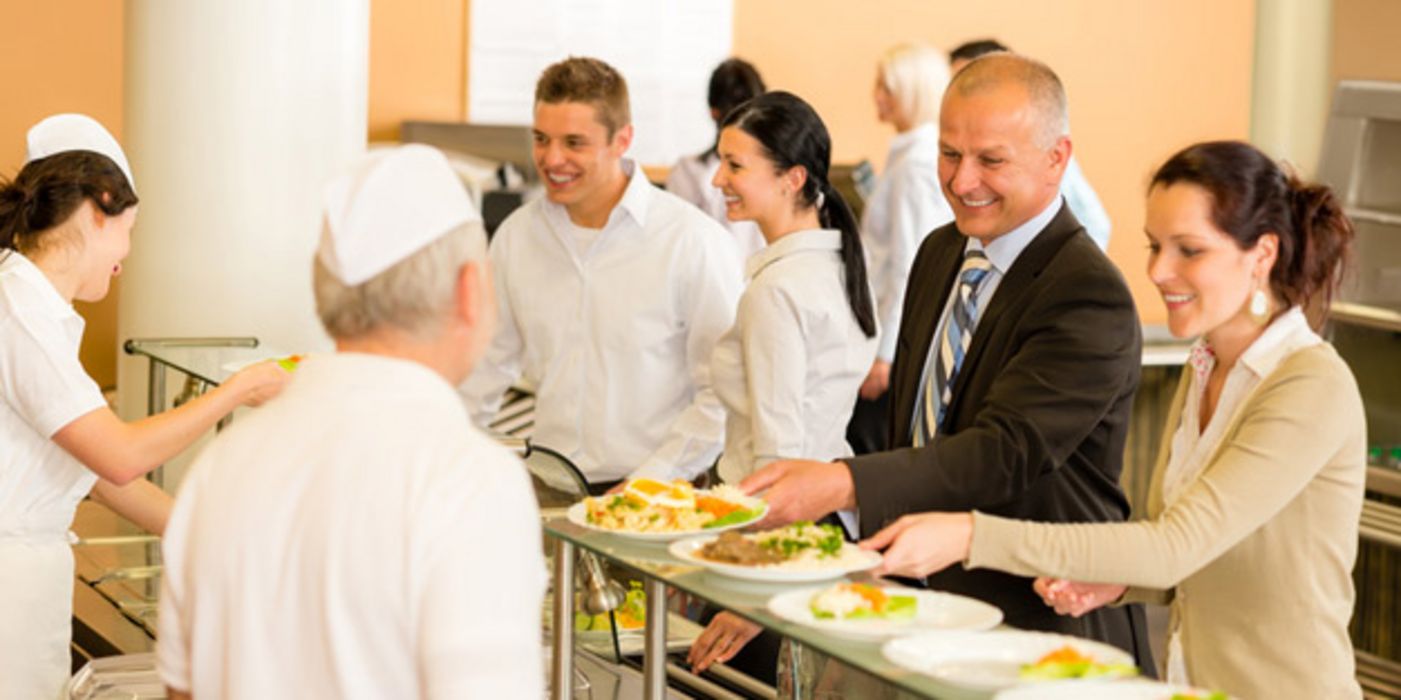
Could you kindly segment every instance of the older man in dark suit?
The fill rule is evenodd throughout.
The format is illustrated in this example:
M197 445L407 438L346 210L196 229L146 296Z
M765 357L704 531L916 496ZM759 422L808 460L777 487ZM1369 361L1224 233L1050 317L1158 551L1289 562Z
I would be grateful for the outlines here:
M1139 378L1141 339L1137 314L1122 276L1091 240L1058 195L1058 186L1071 154L1065 93L1056 74L1039 62L1009 53L980 58L958 73L946 92L940 119L940 177L956 221L928 235L913 265L892 374L893 450L831 463L797 460L777 461L741 484L748 492L768 491L770 526L844 510L845 521L868 536L903 514L929 510L976 510L1023 519L1058 522L1099 522L1124 520L1130 508L1118 484L1133 394ZM954 567L929 579L929 587L970 595L998 605L1012 626L1061 632L1108 641L1136 654L1149 673L1152 669L1138 609L1104 609L1080 618L1059 616L1034 593L1031 580L998 572Z

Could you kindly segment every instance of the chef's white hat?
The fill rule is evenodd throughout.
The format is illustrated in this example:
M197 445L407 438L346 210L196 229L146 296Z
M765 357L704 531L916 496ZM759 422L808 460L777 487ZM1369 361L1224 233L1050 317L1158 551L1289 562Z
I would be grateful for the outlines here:
M67 113L49 116L30 129L27 136L27 163L60 153L72 151L92 151L110 158L124 174L133 192L137 190L130 166L124 152L114 137L97 120L82 114Z
M371 153L360 159L351 169L328 184L323 195L326 223L317 253L318 258L330 273L350 287L361 284L403 260L448 232L469 222L482 220L443 154L434 148L419 144L409 144Z

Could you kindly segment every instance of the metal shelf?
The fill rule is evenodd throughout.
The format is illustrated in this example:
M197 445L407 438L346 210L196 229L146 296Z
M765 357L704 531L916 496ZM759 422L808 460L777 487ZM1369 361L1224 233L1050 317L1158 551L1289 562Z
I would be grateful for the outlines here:
M1334 321L1354 325L1395 332L1401 332L1401 311L1389 308L1353 302L1335 302L1330 307L1329 318Z
M1401 226L1401 213L1362 207L1346 207L1345 212L1349 218L1358 221L1364 221L1391 226Z
M1367 490L1398 498L1401 498L1401 470L1370 465L1367 467L1366 484Z

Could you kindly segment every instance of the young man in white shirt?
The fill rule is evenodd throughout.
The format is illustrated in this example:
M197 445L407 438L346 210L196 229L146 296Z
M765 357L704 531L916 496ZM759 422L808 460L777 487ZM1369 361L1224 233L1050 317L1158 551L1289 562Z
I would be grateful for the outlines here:
M496 231L491 250L501 325L481 365L461 390L475 422L485 424L497 412L503 392L520 378L537 393L533 441L564 454L580 468L594 490L603 490L629 476L693 479L713 463L722 445L724 413L710 386L708 363L714 343L732 324L742 282L731 236L697 208L651 185L636 162L622 158L633 138L626 83L613 67L592 58L571 58L546 68L536 86L534 158L547 196L515 211Z
M495 312L481 221L441 153L420 144L372 155L327 188L326 222L313 273L318 313L338 352L304 359L282 397L225 430L198 459L182 487L165 534L157 667L173 698L535 698L543 693L540 614L545 581L538 514L523 465L516 457L470 425L455 390L491 338Z

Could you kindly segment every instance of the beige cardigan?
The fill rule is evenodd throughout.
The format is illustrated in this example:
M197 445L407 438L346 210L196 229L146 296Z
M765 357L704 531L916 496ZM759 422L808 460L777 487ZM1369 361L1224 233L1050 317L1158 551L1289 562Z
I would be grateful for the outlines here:
M968 567L987 567L1027 576L1045 575L1083 581L1123 583L1132 587L1124 599L1171 602L1174 629L1180 630L1186 668L1192 683L1249 700L1268 698L1332 699L1361 697L1347 625L1355 603L1352 577L1365 481L1365 420L1360 396L1351 372L1329 344L1318 344L1289 354L1241 403L1199 477L1170 508L1163 507L1162 478L1189 384L1186 373L1176 393L1152 479L1146 520L1120 524L1047 524L1016 521L976 513Z

